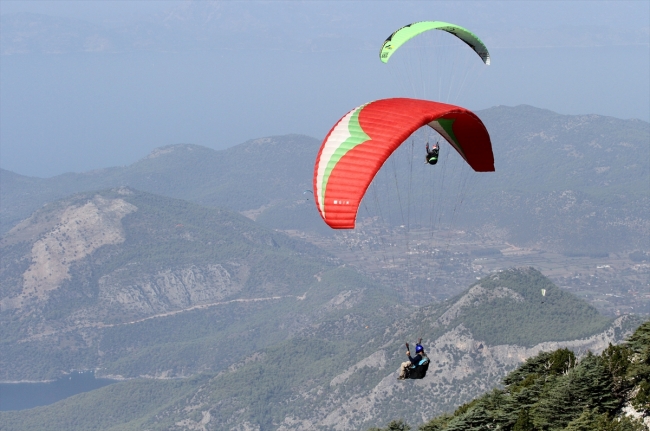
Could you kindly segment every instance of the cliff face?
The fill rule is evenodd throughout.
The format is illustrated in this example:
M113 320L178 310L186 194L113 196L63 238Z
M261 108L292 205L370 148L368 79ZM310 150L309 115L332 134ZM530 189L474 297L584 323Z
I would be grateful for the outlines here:
M106 275L98 280L99 298L103 306L124 308L145 315L165 312L194 305L220 301L241 291L243 286L241 280L237 280L221 264L213 264L201 267L193 265L176 269L167 268L152 274L144 274L138 277L124 280L118 270Z
M47 301L50 292L60 288L65 281L71 279L71 265L90 256L102 246L122 244L126 239L121 221L124 216L137 210L137 207L121 199L106 199L100 195L96 195L82 203L73 203L51 210L47 217L41 214L30 217L12 229L2 241L3 245L7 245L21 242L31 244L31 249L24 259L32 263L22 274L22 289L18 295L5 297L0 300L0 310L24 307L28 303Z

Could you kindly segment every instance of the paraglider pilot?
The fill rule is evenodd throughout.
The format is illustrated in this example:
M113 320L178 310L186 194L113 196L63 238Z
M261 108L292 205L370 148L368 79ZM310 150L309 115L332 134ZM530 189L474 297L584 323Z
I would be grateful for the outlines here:
M409 360L401 364L400 370L400 374L398 379L403 380L407 378L407 370L413 366L417 366L422 359L423 355L426 355L423 348L421 344L421 337L416 344L416 350L415 348L416 357L411 357L410 351L408 343L406 343L407 350L406 354Z
M437 141L431 149L429 148L429 144L427 141L426 148L427 153L426 158L426 162L431 165L435 165L437 163L439 154L439 145Z

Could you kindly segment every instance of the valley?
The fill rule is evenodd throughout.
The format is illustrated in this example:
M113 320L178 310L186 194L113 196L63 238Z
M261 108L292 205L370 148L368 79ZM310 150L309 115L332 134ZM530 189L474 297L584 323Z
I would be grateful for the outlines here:
M393 286L400 293L402 300L415 305L444 300L454 296L475 280L491 273L495 273L509 268L534 267L552 280L559 286L588 301L606 315L614 317L630 313L650 315L650 260L634 261L629 252L607 253L598 253L568 256L564 253L526 247L517 247L490 229L475 231L454 230L436 231L413 229L407 232L404 228L391 229L378 227L376 222L366 221L360 228L350 232L342 232L330 237L292 230L284 233L306 240L326 250L363 273L383 283Z

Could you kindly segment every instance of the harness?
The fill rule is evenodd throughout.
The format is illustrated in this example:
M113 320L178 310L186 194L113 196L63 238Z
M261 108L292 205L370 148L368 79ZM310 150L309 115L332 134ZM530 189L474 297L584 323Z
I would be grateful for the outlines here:
M414 369L417 367L422 366L428 363L429 361L430 360L426 357L423 357L419 362L417 365L413 365L413 364L408 368L413 369Z
M421 379L425 377L428 369L429 363L429 357L423 357L417 365L411 365L407 370L407 374L406 378L411 379Z

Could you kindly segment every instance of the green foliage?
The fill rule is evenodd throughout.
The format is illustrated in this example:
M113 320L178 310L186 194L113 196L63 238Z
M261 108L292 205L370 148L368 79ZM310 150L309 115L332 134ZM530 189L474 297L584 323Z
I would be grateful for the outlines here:
M576 363L576 358L574 353L565 347L564 349L559 349L553 352L549 358L549 368L546 374L555 375L567 374L569 370L575 367Z
M586 409L580 416L569 423L564 430L569 431L605 431L608 423L607 416L605 415L599 415L597 412Z
M417 431L443 431L449 422L453 417L453 415L447 414L443 414L426 423L419 426Z
M612 379L612 392L619 401L621 403L625 402L627 394L633 385L628 377L628 370L631 364L631 357L633 352L626 344L618 345L611 345L611 342L607 349L604 350L601 356Z
M593 307L584 301L560 289L538 271L533 268L508 270L484 278L474 284L493 292L506 288L523 298L523 302L512 297L499 297L479 304L468 309L451 324L455 326L461 323L470 330L475 338L492 345L507 344L515 344L523 346L531 346L542 342L578 339L586 337L603 330L610 324L611 320L603 316ZM543 288L547 291L545 297L540 293Z
M513 427L513 431L530 431L534 430L534 425L530 417L528 409L523 408L519 412L517 419Z
M558 376L548 380L533 412L535 425L542 430L546 427L552 429L566 426L572 419L578 416L585 409L595 409L600 413L614 414L619 405L611 390L612 383L601 358L588 354L579 364L564 375Z
M618 419L612 420L605 414L598 414L595 409L593 410L586 409L579 417L571 421L563 431L644 431L645 427L640 421L624 417Z
M599 356L589 352L578 361L573 353L566 349L559 349L553 352L542 352L528 360L503 379L505 389L497 389L461 406L451 415L442 415L419 427L422 431L448 431L498 429L517 431L639 431L645 429L641 421L620 415L623 405L628 400L648 415L648 405L644 386L648 381L648 348L650 344L650 320L644 324L621 346L610 346Z
M629 358L630 365L627 370L627 377L630 383L637 392L632 402L635 407L645 412L645 414L650 414L650 321L643 324L629 339L627 344L633 353Z

